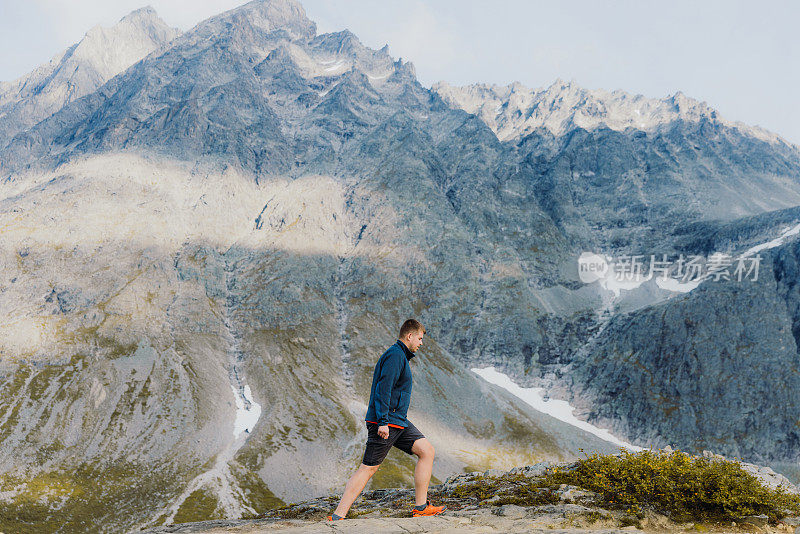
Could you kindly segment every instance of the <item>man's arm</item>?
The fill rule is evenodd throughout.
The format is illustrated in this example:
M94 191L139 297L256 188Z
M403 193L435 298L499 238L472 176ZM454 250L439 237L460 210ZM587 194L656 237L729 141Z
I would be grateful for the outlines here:
M379 427L388 425L389 406L391 399L391 392L394 385L399 377L402 370L402 358L406 357L403 354L393 350L382 364L376 387L376 396L375 401L377 422Z

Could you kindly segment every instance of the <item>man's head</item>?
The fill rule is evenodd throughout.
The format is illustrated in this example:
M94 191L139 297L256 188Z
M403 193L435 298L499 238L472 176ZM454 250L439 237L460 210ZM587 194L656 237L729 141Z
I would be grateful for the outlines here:
M408 319L402 324L399 335L399 338L412 353L417 351L422 344L425 329L420 322L414 319Z

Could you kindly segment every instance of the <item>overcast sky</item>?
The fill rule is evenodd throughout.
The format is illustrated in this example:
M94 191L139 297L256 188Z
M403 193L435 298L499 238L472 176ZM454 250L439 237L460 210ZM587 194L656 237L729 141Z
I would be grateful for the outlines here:
M715 107L725 117L764 127L800 145L800 106L796 100L800 80L800 41L797 24L800 19L800 1L677 0L670 2L643 0L613 1L591 0L494 0L306 0L301 2L321 33L349 28L368 46L378 48L388 43L390 55L414 62L420 82L427 87L441 79L453 84L480 82L507 84L516 80L530 87L545 87L560 77L588 88L619 89L659 99L679 91ZM0 80L9 81L27 72L76 41L93 25L109 26L134 9L150 3L167 23L185 30L209 16L243 3L236 0L0 0Z

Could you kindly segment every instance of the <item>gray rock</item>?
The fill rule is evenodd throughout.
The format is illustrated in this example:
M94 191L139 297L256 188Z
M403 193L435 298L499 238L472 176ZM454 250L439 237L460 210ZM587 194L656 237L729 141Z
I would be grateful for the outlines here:
M599 495L595 492L589 491L579 487L566 485L564 484L559 488L558 493L562 500L570 502L575 502L580 499L593 499Z
M739 522L754 525L759 527L763 527L767 525L769 519L767 515L758 515L754 516L747 516L739 520Z
M492 513L496 515L510 518L514 519L518 519L527 516L527 509L523 507L516 505L510 504L506 504L498 507L494 509Z
M533 465L512 468L509 472L511 474L519 474L523 475L527 477L534 477L543 475L550 467L554 465L552 462L540 462Z

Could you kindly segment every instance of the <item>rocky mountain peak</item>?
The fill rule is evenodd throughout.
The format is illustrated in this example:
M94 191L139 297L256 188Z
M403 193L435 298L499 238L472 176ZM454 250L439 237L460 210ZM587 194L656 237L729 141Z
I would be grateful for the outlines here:
M692 112L703 113L712 111L710 107L704 102L699 102L699 101L689 97L681 91L677 91L674 95L667 100L674 106L674 110L680 113L688 113Z
M372 55L372 51L368 49L363 45L355 34L346 29L341 31L328 33L320 35L315 39L316 47L319 51L330 55L344 58L345 57L354 59L365 54Z
M170 27L160 18L152 7L145 7L131 12L110 28L98 26L91 28L73 50L71 57L95 70L104 81L123 71L155 49L169 42L180 34L179 30Z
M147 6L134 10L120 20L120 22L126 22L151 21L162 22L155 9L152 6L148 5Z
M152 52L169 44L181 33L178 29L168 26L150 6L132 11L111 27L96 26L90 29L81 40L31 72L11 82L0 84L0 117L6 128L0 132L0 148L17 133L48 117L68 103L94 91L106 82Z
M548 87L548 91L562 91L566 90L581 89L573 80L566 81L560 78L556 78L556 80ZM528 89L521 85L518 82L518 86L522 86L523 89Z
M270 32L284 30L292 40L313 38L316 34L316 24L308 18L301 4L294 0L254 0L243 5L223 13L206 21L201 25L221 26L226 27L233 25L242 28L253 27Z

